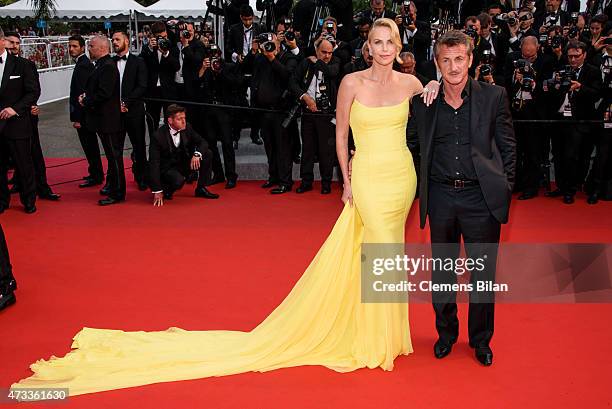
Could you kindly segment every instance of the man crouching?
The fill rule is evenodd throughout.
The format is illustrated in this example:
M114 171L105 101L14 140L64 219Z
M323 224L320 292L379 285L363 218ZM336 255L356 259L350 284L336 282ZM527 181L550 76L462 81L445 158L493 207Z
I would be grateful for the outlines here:
M206 189L205 185L210 178L212 166L212 154L208 147L207 142L186 123L185 109L179 105L173 104L167 108L167 123L158 129L151 139L149 149L150 185L154 198L153 202L154 206L162 206L164 200L171 200L174 192L182 187L191 171L199 170L199 176L195 196L210 199L217 199L220 195L212 193Z

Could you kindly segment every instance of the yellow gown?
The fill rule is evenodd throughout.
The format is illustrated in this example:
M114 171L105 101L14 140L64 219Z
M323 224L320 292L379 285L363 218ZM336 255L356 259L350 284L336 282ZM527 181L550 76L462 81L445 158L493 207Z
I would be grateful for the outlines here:
M408 98L398 105L383 107L368 107L355 100L351 106L350 121L357 149L353 164L352 183L354 206L345 205L330 234L288 296L266 319L250 332L217 330L189 331L174 327L158 332L126 332L119 330L84 328L73 338L72 351L62 358L52 357L48 361L40 360L30 366L33 375L14 384L11 388L68 388L70 396L156 383L227 375L252 371L264 372L276 369L305 365L322 365L339 372L347 372L366 367L392 370L395 357L412 353L407 303L362 303L360 297L360 260L362 243L403 243L406 219L415 194L416 176L411 154L406 146L406 127L409 103Z

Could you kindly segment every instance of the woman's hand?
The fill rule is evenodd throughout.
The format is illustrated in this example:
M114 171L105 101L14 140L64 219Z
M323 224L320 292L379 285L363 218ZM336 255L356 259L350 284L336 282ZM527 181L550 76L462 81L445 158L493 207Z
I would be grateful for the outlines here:
M353 207L353 203L352 190L350 182L345 182L343 186L344 188L341 200L345 204L346 204L348 200L350 207Z
M424 88L421 96L426 106L430 106L436 98L437 98L440 86L439 82L431 80Z

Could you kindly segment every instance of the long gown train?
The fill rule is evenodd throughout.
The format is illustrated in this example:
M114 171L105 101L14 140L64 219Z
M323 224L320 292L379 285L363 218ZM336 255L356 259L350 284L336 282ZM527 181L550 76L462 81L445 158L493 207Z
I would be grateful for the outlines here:
M360 259L362 243L404 243L405 221L416 190L416 177L411 155L406 146L405 131L408 114L408 98L400 104L386 107L368 107L355 100L351 108L350 120L357 150L353 163L352 183L354 206L345 205L330 234L288 296L266 319L250 332L217 330L203 331L188 331L174 327L164 331L153 332L84 328L73 338L72 351L62 358L53 356L48 360L40 360L30 366L33 375L14 384L11 388L68 388L70 396L156 383L234 374L252 371L262 372L301 365L322 365L339 372L347 372L365 367L392 370L395 356L412 353L407 303L361 303Z

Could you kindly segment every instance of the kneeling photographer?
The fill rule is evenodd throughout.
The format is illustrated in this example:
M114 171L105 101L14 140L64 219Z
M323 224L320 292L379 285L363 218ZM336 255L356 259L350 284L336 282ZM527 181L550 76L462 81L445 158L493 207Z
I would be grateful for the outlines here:
M331 184L335 159L335 122L333 122L337 95L337 79L339 71L339 61L333 55L333 44L325 38L319 38L315 43L316 56L307 57L297 68L290 82L290 89L294 96L300 100L304 107L304 112L301 123L303 149L300 170L301 184L296 192L301 193L311 190L314 179L314 166L315 156L318 156L322 183L321 194L327 194L331 193Z
M246 81L237 64L224 61L219 47L213 43L204 49L203 59L198 74L196 86L199 101L210 104L240 106L242 91ZM206 106L199 112L203 126L203 134L212 153L212 176L210 184L220 183L227 179L225 189L235 188L237 178L235 156L232 137L233 118L240 113L231 109L210 107ZM217 145L217 141L221 142L223 154L224 170Z
M547 118L546 108L547 104L542 87L544 81L552 77L554 66L552 57L542 54L539 49L538 39L533 36L523 37L521 44L521 51L510 53L507 58L505 70L506 74L505 85L511 100L511 111L514 120L541 120ZM517 139L517 185L516 190L523 191L518 200L532 199L538 195L538 191L543 174L543 166L548 158L549 148L549 140L542 131L543 129L531 124L515 123L515 131Z

